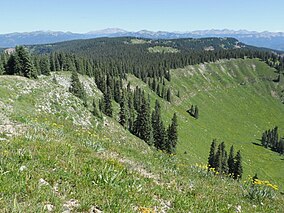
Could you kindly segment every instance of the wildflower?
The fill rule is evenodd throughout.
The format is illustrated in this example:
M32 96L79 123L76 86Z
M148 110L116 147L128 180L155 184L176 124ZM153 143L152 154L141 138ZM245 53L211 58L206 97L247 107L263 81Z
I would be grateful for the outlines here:
M155 211L153 209L144 207L139 207L138 211L139 209L139 212L144 213L154 213Z

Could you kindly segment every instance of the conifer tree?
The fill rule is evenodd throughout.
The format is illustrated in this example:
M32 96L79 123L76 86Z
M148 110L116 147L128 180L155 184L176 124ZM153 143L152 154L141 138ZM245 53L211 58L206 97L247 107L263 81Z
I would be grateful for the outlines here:
M208 160L208 168L214 168L216 167L215 162L216 146L217 146L216 141L216 139L214 139L211 144L209 155Z
M235 158L235 162L234 173L234 179L241 179L242 177L243 170L242 165L242 159L240 151L238 151Z
M161 121L160 105L157 99L155 103L155 108L153 112L152 113L152 124L153 134L154 144L157 149L164 150L166 149L165 138L165 129L162 120Z
M284 138L281 138L278 144L277 151L278 152L281 154L284 154Z
M169 87L167 91L167 96L166 100L169 102L171 102L171 91Z
M104 95L104 112L107 116L112 117L113 110L112 109L111 91L110 87L108 86L107 85L107 90L105 94Z
M177 121L177 117L175 112L172 119L172 122L167 131L167 144L166 151L170 154L175 153L176 149L177 142L178 138L177 127L178 126Z
M83 86L80 81L77 72L73 71L71 77L71 84L69 89L69 93L70 92L83 101L85 106L87 105L86 93Z
M40 62L39 60L40 73L44 75L50 75L50 63L48 58L46 57L41 57Z
M4 65L0 59L0 75L3 75L5 70L4 69Z
M267 148L268 147L267 138L267 131L265 131L264 133L263 131L261 142L262 146L266 147Z
M14 75L14 74L17 75L23 76L29 78L37 78L37 74L33 64L32 61L32 60L27 50L22 46L17 46L15 52L16 53L11 54L8 60L6 68L7 70L7 74Z
M123 91L122 96L120 102L120 106L119 119L119 123L124 127L126 126L126 122L127 120L126 115L125 102L125 98L124 93Z
M97 117L99 117L99 112L98 112L95 99L93 99L93 103L92 106L93 104L92 114Z
M134 126L135 114L134 103L133 96L131 92L130 88L131 87L127 88L128 100L128 128L131 133L135 132L134 131ZM128 85L130 85L129 83Z
M191 107L189 111L191 115L194 115L195 109L194 111L194 106L192 104Z
M150 145L151 127L151 122L150 107L150 103L147 103L146 99L145 98L143 94L142 96L142 100L141 105L139 108L138 113L136 119L134 123L134 133L135 135L143 140Z
M230 149L230 151L228 161L228 171L229 175L233 175L234 173L235 164L234 155L234 149L233 144Z
M223 141L222 143L218 145L218 147L215 157L214 161L215 159L214 165L215 163L215 168L220 174L225 173L227 173L227 154L225 148L225 144Z

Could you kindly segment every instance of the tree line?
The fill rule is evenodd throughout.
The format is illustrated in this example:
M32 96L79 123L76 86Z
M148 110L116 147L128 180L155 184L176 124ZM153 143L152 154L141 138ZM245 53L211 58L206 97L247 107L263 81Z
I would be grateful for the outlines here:
M116 92L110 88L110 78L106 77L106 90L103 90L103 96L99 101L99 111L97 109L96 100L93 98L93 107L92 111L93 115L98 116L100 111L109 117L113 117L113 101L117 102L120 106L118 121L122 126L130 131L134 135L145 141L149 145L153 145L158 149L164 151L169 154L175 154L178 138L177 125L177 117L175 113L174 114L170 125L166 129L161 116L161 107L159 101L156 100L154 109L151 114L151 105L150 96L146 97L143 90L137 86L132 90L129 82L126 88L122 87L122 81ZM72 72L71 81L71 85L69 91L82 100L86 107L87 104L86 93L82 85L76 72Z

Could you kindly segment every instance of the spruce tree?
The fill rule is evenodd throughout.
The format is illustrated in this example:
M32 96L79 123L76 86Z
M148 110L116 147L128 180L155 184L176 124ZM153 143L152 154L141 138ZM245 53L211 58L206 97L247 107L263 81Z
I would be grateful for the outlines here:
M112 109L111 91L110 87L108 86L107 85L107 90L105 94L104 95L104 112L107 116L112 117L113 110Z
M86 93L83 86L80 81L79 78L78 73L74 71L73 71L71 75L71 84L69 88L69 92L70 92L82 100L85 106L87 105L87 102Z
M234 153L234 149L233 144L230 149L230 151L228 161L228 171L229 175L233 175L234 173L235 164Z
M167 91L167 96L166 100L169 102L171 102L171 91L169 87Z
M241 155L240 150L239 150L236 155L235 160L234 175L234 179L241 179L242 177L243 170L242 165L242 159Z
M267 131L265 131L264 133L263 131L261 142L262 146L263 146L267 148L268 145L267 140Z
M155 108L153 112L152 113L152 124L153 134L154 144L157 149L164 150L166 149L165 138L165 129L163 123L161 119L160 105L157 99L155 103Z
M98 112L95 99L93 99L93 103L92 106L93 104L92 114L97 117L99 117L99 112Z
M16 53L18 62L16 62L16 66L18 66L19 64L18 71L19 73L24 76L28 78L37 78L37 76L36 71L32 62L32 60L27 50L22 46L18 46L17 45L15 55Z
M122 96L120 102L120 107L119 118L119 122L124 128L126 125L127 120L126 116L125 101L124 93L123 91Z
M4 66L1 60L0 61L0 75L3 75L5 70L4 71Z
M140 107L139 108L138 113L136 119L134 123L134 133L135 135L143 140L150 145L151 127L151 122L150 107L150 103L147 103L146 99L145 98L143 94L142 97L142 102Z
M281 154L284 154L284 138L281 138L278 144L277 151L278 152Z
M191 107L189 111L192 116L194 116L194 106L192 104Z
M48 58L46 57L42 57L40 60L39 65L40 69L40 73L44 75L50 75L51 70L50 69L50 63Z
M225 144L223 141L222 143L218 145L218 147L215 157L214 161L215 159L214 165L215 163L215 168L220 174L225 173L227 173L227 167L228 169L227 162L227 153L225 149Z
M177 128L178 124L177 123L177 117L175 112L172 119L172 122L167 131L167 140L166 151L170 154L175 153L176 149L177 142L178 138Z
M208 160L208 168L214 168L216 167L215 162L216 146L217 146L216 141L216 139L214 139L211 144L209 155Z

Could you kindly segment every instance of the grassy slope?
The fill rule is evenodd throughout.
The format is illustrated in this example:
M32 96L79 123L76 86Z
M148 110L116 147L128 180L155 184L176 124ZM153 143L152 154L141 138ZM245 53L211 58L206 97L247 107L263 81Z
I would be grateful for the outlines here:
M172 88L180 90L181 97L174 100L174 110L179 111L180 137L180 144L178 148L178 154L184 158L188 158L190 162L199 161L206 162L210 145L213 138L217 138L219 142L225 141L229 151L229 146L234 145L236 151L240 149L243 155L244 165L244 176L251 175L258 173L259 177L266 178L282 186L284 185L284 173L282 157L273 152L252 143L259 143L263 131L276 125L280 128L281 135L284 135L284 106L275 98L271 94L277 90L277 84L262 78L265 76L271 79L275 78L274 71L265 64L256 59L252 60L235 60L203 65L190 66L184 69L177 69L172 72ZM200 114L198 121L194 119L185 112L191 104L198 105ZM188 151L188 156L184 155L184 151Z
M284 183L283 177L284 175L283 162L282 163L283 156L252 143L260 143L260 139L263 131L277 125L280 131L280 135L284 136L284 107L278 99L272 96L279 90L279 84L274 83L270 80L275 78L274 69L270 68L264 63L256 59L235 60L191 66L181 69L172 70L172 81L169 83L175 94L180 90L180 98L175 96L172 105L162 99L158 98L162 103L164 119L169 122L174 112L178 112L179 130L179 143L177 151L178 156L188 162L193 163L197 162L206 164L211 142L215 137L220 142L225 141L228 152L231 145L234 145L236 151L240 149L243 155L244 177L257 173L260 178L268 179L282 187ZM153 104L157 96L147 88L146 84L130 75L129 80L135 85L142 86L151 96ZM200 117L197 121L185 111L190 108L191 104L198 105ZM187 154L183 154L186 150Z
M273 109L273 113L283 113L281 105L267 93L271 90L268 84L261 84L255 91L252 86L249 91L239 86L235 80L231 80L232 87L225 91L212 89L210 93L217 98L208 99L207 93L195 91L193 81L207 88L207 83L197 75L191 79L177 77L187 73L188 69L173 71L172 88L181 90L181 99L174 98L174 109L166 102L161 103L165 113L165 120L169 121L174 111L178 112L180 127L180 140L177 157L168 157L162 153L156 151L121 128L116 121L104 117L102 120L96 119L83 107L81 101L68 93L64 78L69 80L69 74L59 73L57 77L62 86L53 84L51 76L35 81L17 77L0 76L0 85L1 119L1 125L11 122L26 130L24 136L17 136L1 142L0 153L0 204L4 212L42 212L46 203L55 206L55 212L61 212L67 208L65 204L71 199L75 199L81 205L73 207L73 211L79 211L88 212L93 205L107 212L137 212L142 207L158 211L163 209L172 212L185 212L189 211L200 212L234 212L237 205L241 205L243 210L247 212L279 212L283 207L283 198L279 193L273 201L264 200L262 205L256 202L251 202L243 196L244 191L240 187L240 183L233 181L212 176L201 169L195 169L190 166L197 162L206 162L211 139L215 137L225 140L227 144L234 143L238 149L241 141L243 148L248 148L256 154L261 154L275 160L274 167L267 171L276 177L276 168L280 171L280 159L276 154L251 144L250 140L255 140L259 134L254 132L255 128L261 130L267 128L266 124L270 121L272 126L281 116L274 117L266 121L269 117L267 113L257 118L258 127L248 128L242 127L242 131L235 133L232 129L237 126L229 121L229 117L242 126L242 122L232 114L228 113L220 120L225 123L227 131L217 131L223 127L217 122L220 116L220 112L232 111L247 119L243 123L250 126L249 118L241 111L247 108L263 106ZM264 72L268 67L264 64L257 61L239 61L221 63L224 67L237 65L241 63L247 67L243 71L250 71L253 64ZM200 119L195 121L184 112L190 103L198 104L200 108ZM253 100L248 104L243 100L239 109L234 106L242 99L236 97L241 94L238 88ZM139 80L130 75L131 82L145 87L153 100L158 97ZM87 93L92 97L98 98L101 94L94 88ZM40 177L48 182L50 186L39 186ZM219 64L210 64L209 67L220 73ZM249 162L246 157L254 157L243 150L245 163ZM224 109L219 109L219 113L213 109L223 104ZM205 118L209 116L216 121L211 123ZM84 79L85 84L92 85L90 79ZM28 167L22 172L18 171L21 166ZM27 93L21 92L23 88L30 88ZM197 69L201 66L194 66L189 69ZM182 86L189 86L187 92ZM191 93L196 95L188 100ZM41 107L47 103L50 107ZM186 149L188 154L182 154ZM4 134L1 138L8 138ZM222 98L223 102L216 100ZM265 113L263 109L259 114ZM257 96L259 92L262 96Z

